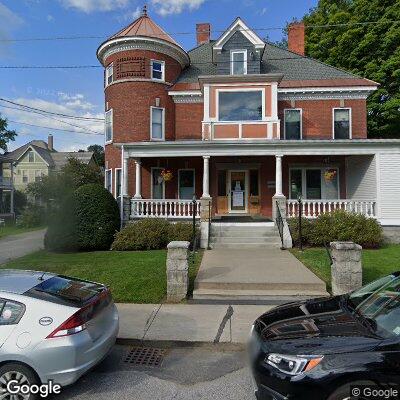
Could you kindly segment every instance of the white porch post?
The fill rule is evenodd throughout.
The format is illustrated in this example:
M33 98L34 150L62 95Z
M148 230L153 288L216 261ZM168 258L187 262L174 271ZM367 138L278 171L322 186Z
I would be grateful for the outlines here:
M210 156L203 156L203 191L202 198L210 198L209 187L209 164Z
M275 191L275 193L272 199L272 215L274 222L277 217L277 205L279 205L282 217L286 219L286 198L283 194L282 175L282 161L283 155L275 155L276 165Z
M141 192L141 160L142 159L139 158L135 159L135 193L134 198L139 199L143 198L142 197Z

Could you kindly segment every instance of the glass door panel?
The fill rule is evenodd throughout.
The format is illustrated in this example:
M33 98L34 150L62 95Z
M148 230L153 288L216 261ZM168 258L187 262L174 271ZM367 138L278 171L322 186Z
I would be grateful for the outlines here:
M246 211L246 171L231 171L230 182L231 200L231 211Z

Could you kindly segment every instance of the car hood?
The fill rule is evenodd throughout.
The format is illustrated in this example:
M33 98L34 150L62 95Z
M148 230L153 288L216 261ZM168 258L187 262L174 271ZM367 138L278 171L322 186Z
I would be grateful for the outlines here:
M258 318L255 323L255 328L269 352L293 354L322 354L352 352L370 350L377 346L381 341L362 320L344 307L343 298L340 296L336 297L297 302L277 307Z

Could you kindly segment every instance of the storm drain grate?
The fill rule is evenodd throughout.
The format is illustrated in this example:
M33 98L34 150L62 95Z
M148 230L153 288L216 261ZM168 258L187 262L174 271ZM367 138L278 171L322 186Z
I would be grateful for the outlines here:
M160 367L164 359L165 354L166 350L158 348L140 347L134 347L129 350L125 358L124 363L133 365L155 367Z

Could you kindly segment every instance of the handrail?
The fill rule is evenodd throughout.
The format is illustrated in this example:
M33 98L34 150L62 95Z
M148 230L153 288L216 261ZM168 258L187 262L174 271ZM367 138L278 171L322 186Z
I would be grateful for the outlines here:
M276 222L275 220L278 229L281 240L281 249L285 249L284 244L284 231L283 233L284 227L284 223L279 205L278 201L277 203L276 201L276 211L277 209L276 218Z
M210 244L210 239L212 226L211 222L212 212L211 208L212 204L210 200L209 202L209 207L208 224L208 231L207 246L207 250L209 250L211 249Z
M330 251L328 247L326 242L324 242L324 246L327 252L329 260L330 260L330 265L331 267L333 263L333 259Z

